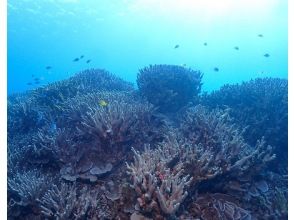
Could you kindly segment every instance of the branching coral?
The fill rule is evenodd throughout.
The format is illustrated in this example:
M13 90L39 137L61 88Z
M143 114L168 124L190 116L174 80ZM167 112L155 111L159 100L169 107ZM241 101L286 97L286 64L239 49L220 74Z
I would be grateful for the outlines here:
M120 158L121 158L130 145L137 146L143 145L145 141L151 144L162 140L164 135L166 126L163 118L154 114L154 109L150 104L143 102L134 100L131 102L132 96L128 96L128 94L106 93L98 93L87 97L83 100L95 100L92 102L86 102L87 110L85 106L85 102L81 101L81 108L78 104L76 106L78 113L76 114L73 113L74 117L73 121L76 121L76 125L81 136L90 141L97 152L102 152L105 154L111 154ZM107 106L99 106L99 100L106 100ZM86 111L79 117L81 109L86 109Z
M36 130L45 124L46 120L50 119L57 121L62 116L65 106L66 99L73 98L77 95L91 93L101 91L132 91L133 87L131 83L126 82L105 70L99 69L90 69L81 72L68 79L52 83L46 86L38 88L24 94L13 95L8 97L8 133L25 133L32 129Z
M45 120L42 114L42 112L34 101L30 96L30 95L26 93L27 94L18 94L8 97L8 124L7 128L9 137L13 135L20 134L28 134L28 133L41 127L45 122Z
M125 81L105 70L101 69L91 69L80 72L68 79L56 82L42 88L39 88L33 91L33 96L36 100L41 106L48 105L49 98L52 104L58 105L59 103L63 103L66 99L75 97L77 95L82 93L83 94L91 93L101 91L129 91L133 90L132 84Z
M31 170L31 171L19 173L19 172L8 178L8 202L9 200L8 209L8 216L14 216L17 214L16 210L22 207L27 207L25 208L31 209L36 208L37 204L37 199L41 197L47 189L49 184L52 182L52 178L41 174L41 173L36 170Z
M154 110L151 105L138 99L134 99L133 95L129 93L104 92L78 96L65 102L68 107L64 110L63 129L57 128L52 129L52 124L50 123L36 134L31 145L26 154L32 163L37 164L46 164L60 168L60 173L64 179L71 181L79 179L94 182L99 178L111 173L112 169L117 166L130 155L129 146L139 147L147 142L153 145L164 138L164 135L168 130L164 120L161 116L154 114ZM108 104L105 106L99 105L99 100L103 100Z
M139 92L133 90L131 85L102 70L87 70L67 80L54 83L39 89L22 94L10 96L8 100L8 214L11 219L156 219L216 219L244 220L255 219L287 219L287 176L267 171L267 164L275 158L270 142L273 128L284 129L286 94L286 83L282 80L270 79L253 81L238 87L230 87L225 95L212 103L219 95L206 95L207 101L202 101L208 108L200 105L191 107L197 101L201 86L201 73L178 66L156 65L141 70L138 76ZM247 137L248 133L259 135L259 137ZM238 130L247 125L251 130ZM223 106L229 99L229 105L230 109ZM280 143L281 136L277 136L276 143ZM237 93L230 98L231 91ZM215 108L218 100L222 104ZM257 119L262 125L253 123ZM255 113L260 110L264 116ZM244 142L250 138L249 144ZM170 113L165 115L158 112Z
M146 67L140 70L137 77L137 82L140 93L151 103L158 107L160 112L174 112L178 110L196 99L201 90L201 85L202 74L198 71L196 71L179 66L173 65L151 65L148 67Z
M275 158L275 154L273 156L271 147L266 145L263 140L257 142L256 148L251 147L245 143L240 133L234 124L231 123L227 111L214 110L210 112L201 105L188 109L187 112L183 117L180 129L184 137L187 137L187 142L191 144L195 147L195 158L187 164L187 169L190 169L193 174L194 180L200 181L204 179L210 179L226 173L233 172L240 175L254 166L257 167L264 165L269 161Z
M230 114L235 122L242 127L248 127L243 134L245 139L249 144L254 145L258 139L259 139L264 135L266 143L276 148L276 153L285 158L284 162L286 162L287 155L288 139L288 111L287 107L288 103L288 82L286 79L272 78L256 78L258 79L248 81L241 84L229 85L224 85L220 90L212 92L213 93L203 95L202 100L203 105L213 108L218 107L223 109L230 108Z
M104 146L108 145L106 150L110 150L117 151L116 147L121 143L127 143L136 137L134 137L136 130L139 129L139 124L142 119L146 113L151 112L151 106L146 104L125 102L123 99L117 100L113 96L106 99L110 101L108 101L108 105L104 107L98 106L99 99L97 99L97 104L94 108L89 108L85 115L83 116L80 130L85 131L96 138L100 142L99 144Z
M70 186L63 183L59 189L56 185L53 185L52 189L47 192L46 193L42 198L40 202L41 203L40 208L42 209L41 213L45 216L49 217L53 217L60 220L73 218L74 217L73 213L75 208L76 202L76 189L74 185Z
M50 163L51 165L58 166L60 162L59 163L58 153L59 149L57 144L56 141L57 137L61 134L56 132L57 133L52 134L48 133L47 130L43 129L38 131L35 135L32 135L32 143L28 146L24 155L24 157L29 158L29 163L34 164L46 164Z
M182 177L183 171L181 168L180 171L172 171L177 173L175 175L171 173L170 169L166 169L164 174L163 174L161 186L157 188L157 192L156 190L158 200L161 208L164 213L170 215L175 213L181 204L183 200L187 197L188 193L187 191L183 191L185 187L189 186L190 182L191 182L189 176L189 175ZM179 169L179 167L176 168Z
M40 129L34 132L29 133L29 135L16 135L12 138L9 138L8 145L8 159L9 172L16 173L12 171L17 167L20 167L28 169L41 168L45 168L45 170L53 168L53 170L59 169L61 165L67 162L69 156L74 154L75 147L76 145L74 141L74 135L70 133L67 129L58 129L56 128L52 129L50 124L47 124Z
M164 160L164 155L160 154L164 151L145 149L144 153L141 154L133 149L134 155L134 163L130 165L127 163L128 172L132 177L133 181L133 185L139 197L137 200L137 209L146 214L150 213L154 211L160 216L161 213L168 215L173 215L178 209L180 205L187 196L187 191L184 191L184 188L188 187L190 183L189 175L184 176L183 174L182 163L177 164L173 169L167 168L167 160Z
M66 184L62 183L59 187L55 185L44 195L40 201L40 206L42 215L47 217L56 219L60 220L73 219L108 219L112 218L112 213L108 206L107 201L104 195L98 190L91 190L90 187L84 187L79 190L75 184L71 185Z

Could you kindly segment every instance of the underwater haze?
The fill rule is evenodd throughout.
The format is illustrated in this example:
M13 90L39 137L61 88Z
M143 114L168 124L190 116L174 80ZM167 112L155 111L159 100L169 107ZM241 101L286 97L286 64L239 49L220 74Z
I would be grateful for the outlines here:
M7 214L9 220L45 219L82 220L154 220L284 220L288 219L288 136L287 1L283 0L119 0L10 0L8 4L8 86L7 111Z
M201 71L203 75L203 85L202 90L207 91L218 89L226 83L235 83L259 77L272 77L287 78L287 46L287 0L281 0L138 0L8 0L8 94L32 89L58 80L67 78L82 70L90 68L100 68L105 69L128 81L135 83L138 70L150 64L165 64L180 65Z

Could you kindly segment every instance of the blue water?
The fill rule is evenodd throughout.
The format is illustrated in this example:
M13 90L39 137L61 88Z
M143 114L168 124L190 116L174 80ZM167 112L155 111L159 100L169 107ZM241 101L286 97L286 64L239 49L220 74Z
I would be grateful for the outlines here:
M8 94L23 91L55 81L66 78L81 70L89 68L104 68L125 79L135 83L138 70L150 64L171 64L184 65L203 72L203 90L209 91L218 88L226 83L234 83L258 77L276 77L287 78L287 0L178 0L31 0L8 0ZM33 81L32 75L41 79L41 84L26 85ZM86 56L78 62L71 61L82 55ZM52 66L51 70L46 70L45 66ZM90 64L85 63L87 59L91 59ZM234 50L235 46L239 46L239 50ZM214 71L215 67L219 68L218 72ZM260 33L264 37L257 37ZM270 56L264 57L267 52ZM173 49L178 44L179 48Z

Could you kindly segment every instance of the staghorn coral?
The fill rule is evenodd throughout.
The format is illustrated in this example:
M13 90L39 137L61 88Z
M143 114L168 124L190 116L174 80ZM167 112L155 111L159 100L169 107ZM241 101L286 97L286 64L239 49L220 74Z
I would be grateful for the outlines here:
M30 170L26 172L21 172L17 171L13 176L8 176L8 216L13 219L14 218L20 218L20 215L24 217L29 214L36 213L38 208L38 200L45 192L48 188L48 185L53 182L53 178L49 176L43 174L37 170Z
M153 217L159 218L163 215L174 215L183 201L186 197L188 193L183 189L189 186L190 182L189 175L184 176L183 174L182 163L177 164L173 169L168 168L166 163L169 157L164 158L163 151L157 150L150 150L150 148L145 148L145 151L141 154L133 149L134 155L134 162L130 166L127 162L128 174L132 176L133 186L139 198L137 200L137 210L148 215L153 214ZM155 214L151 212L155 211Z
M67 124L73 124L85 137L87 133L93 136L99 137L103 143L107 139L112 139L112 142L116 143L123 142L127 142L132 138L136 140L135 134L137 128L141 133L141 138L145 140L149 138L148 142L160 140L162 139L160 133L165 133L164 130L166 127L165 122L159 114L155 114L154 109L151 105L135 97L132 93L104 92L90 94L76 97L75 99L71 100L67 103L68 107L65 114L67 115L68 120ZM100 106L99 103L100 99L107 102L107 106Z
M134 133L138 126L144 113L151 112L151 106L147 104L139 103L130 103L129 100L125 100L124 97L115 98L116 94L110 94L110 96L105 99L110 101L106 107L101 107L98 103L99 99L97 99L97 105L93 107L89 107L87 112L82 117L81 125L80 130L85 133L85 131L99 140L101 145L109 145L109 149L117 150L115 145L121 143L126 143L130 141L134 137Z
M236 126L232 123L228 113L228 111L222 111L217 109L212 111L210 111L200 104L194 107L188 108L181 118L180 127L180 132L182 132L184 137L192 144L201 144L213 149L222 149L221 145L230 144L235 145L236 151L240 150L244 145L242 137ZM234 152L233 155L240 153L238 152Z
M8 137L17 134L27 134L34 130L38 129L45 123L44 118L40 110L37 105L28 93L23 94L16 94L8 97L8 107L7 105L8 117L7 127Z
M179 167L176 168L180 171L178 171L172 170L177 173L176 174L172 174L170 169L166 169L164 174L160 174L164 176L161 179L162 182L160 187L157 187L157 191L156 192L158 201L162 210L164 213L169 215L173 214L177 211L183 200L187 197L188 193L187 191L183 191L185 187L189 186L190 182L191 182L189 176L189 175L179 178L181 177L183 173L183 169Z
M32 135L32 140L31 144L27 147L24 157L30 159L28 163L35 164L46 164L50 163L52 165L58 165L58 153L59 149L57 144L56 141L57 137L61 134L58 132L52 134L45 128L41 128L36 134Z
M30 158L30 162L36 165L40 164L44 164L59 168L61 176L66 180L71 181L80 180L94 182L99 178L108 175L122 163L130 154L128 150L131 144L135 147L139 147L145 142L152 144L162 140L168 129L163 118L161 116L154 114L153 107L149 104L140 100L135 101L134 96L129 93L104 92L78 96L65 102L68 106L64 112L65 117L62 123L65 128L59 128L51 129L52 124L47 124L33 136L31 145L26 152L25 157ZM99 106L99 100L106 100L108 104L105 106Z
M22 165L29 167L42 167L46 169L53 168L54 172L59 171L63 179L70 181L80 180L94 182L99 178L108 175L121 164L130 154L128 151L130 143L134 146L139 146L146 142L153 144L163 139L165 134L168 130L164 120L161 116L154 114L153 107L149 104L140 100L135 100L133 95L128 93L106 92L97 93L78 96L65 102L68 106L62 115L67 116L62 119L63 128L58 128L55 121L47 121L45 125L40 129L31 134L31 138L22 148L23 155L18 162L24 161ZM11 162L18 155L18 150L11 150ZM108 105L104 107L99 105L99 100L106 100ZM11 169L17 164L11 163Z
M267 171L267 165L274 157L273 150L261 136L254 143L246 144L242 136L248 130L238 131L237 126L243 128L243 124L234 124L236 119L229 117L232 110L222 106L218 109L209 110L202 106L189 107L181 102L171 111L177 111L173 121L168 121L168 117L156 112L156 107L142 99L139 94L123 83L112 87L104 72L92 70L72 78L25 94L9 96L8 177L8 213L10 219L168 219L287 219L287 176ZM107 104L102 106L98 103L102 100ZM132 161L131 145L135 155ZM145 151L141 152L143 146L148 146ZM51 176L57 176L52 181ZM181 111L174 110L181 107ZM126 161L128 166L123 166Z
M245 139L249 144L253 145L264 135L266 143L274 147L275 147L275 153L285 161L283 162L287 162L288 142L288 111L287 107L288 103L288 82L286 79L272 78L258 78L240 84L230 85L225 85L219 90L208 94L204 94L201 99L202 104L211 108L217 108L225 109L230 108L230 114L235 123L236 123L242 127L247 127L243 134ZM282 166L287 166L286 164Z
M89 69L78 73L68 79L56 82L48 85L42 88L38 88L32 92L32 95L41 106L48 105L48 98L55 102L51 104L59 105L59 103L63 103L66 99L75 97L77 95L82 93L83 94L91 93L101 91L132 91L133 89L132 84L125 81L105 70L101 69Z
M88 69L76 74L68 79L60 81L50 84L46 86L32 91L32 95L35 101L40 106L46 106L57 112L62 112L64 106L63 104L67 99L72 98L80 94L86 94L101 91L132 91L133 87L131 83L126 82L107 71L102 69Z
M171 135L155 149L148 148L141 154L133 150L135 155L134 160L134 164L130 165L127 164L128 172L132 176L133 186L138 196L136 208L140 213L148 217L153 216L172 215L178 210L180 204L184 202L187 192L184 193L183 188L189 186L189 194L198 191L202 193L209 192L222 192L225 188L230 180L246 177L252 179L256 174L262 170L273 157L271 153L271 149L266 146L263 140L258 141L255 149L241 143L240 153L233 156L230 152L235 145L227 145L221 146L226 154L218 152L214 148L200 144L194 144L188 143L182 140L177 140L178 137ZM266 189L263 183L259 183L258 187ZM171 188L175 190L173 194L169 194ZM180 196L175 192L179 188ZM187 199L186 204L191 203L190 199ZM174 180L178 184L172 186ZM178 197L178 201L171 197ZM217 209L223 209L222 206Z
M41 196L44 191L47 187L48 182L52 181L50 178L42 174L36 170L31 170L29 171L20 173L20 172L17 173L13 176L8 179L8 189L11 193L15 193L19 196L21 200L19 201L15 201L12 197L11 200L12 201L19 205L26 206L30 204L35 203L36 199Z
M77 203L76 198L76 189L74 185L70 186L71 185L61 184L60 188L59 188L55 185L53 185L52 189L47 191L40 201L41 204L40 207L42 211L40 212L45 216L49 217L53 217L60 220L73 218L74 216L73 214L76 203Z
M263 139L257 142L255 148L251 147L245 143L240 132L238 130L235 125L231 123L227 111L214 110L210 112L202 106L200 105L188 109L182 120L180 127L180 130L186 138L186 141L194 147L194 158L186 163L186 169L190 170L193 173L194 181L198 182L206 179L210 179L214 178L218 175L222 175L232 173L235 175L241 175L254 167L254 172L259 167L266 165L270 161L276 157L272 152L272 148L266 145Z
M73 98L77 95L91 93L101 91L132 91L133 87L131 83L126 82L105 70L99 69L89 69L76 74L76 75L68 79L52 83L43 87L41 87L23 94L16 94L8 97L8 133L25 133L31 130L36 130L44 125L47 120L55 121L59 127L58 121L62 117L65 106L66 99Z
M42 216L60 220L73 219L109 219L113 218L114 214L109 206L109 203L106 197L101 190L97 189L91 189L91 187L85 186L80 188L75 184L70 184L63 183L59 186L53 185L52 189L48 190L44 196L39 200L40 204L41 212Z
M162 140L164 136L166 126L163 118L158 115L154 114L154 110L152 106L145 102L131 102L132 97L128 97L127 94L107 93L94 94L94 100L97 100L96 102L89 102L87 110L79 117L80 111L75 115L73 121L77 121L76 126L80 136L90 141L95 148L96 151L104 154L104 158L107 155L112 154L112 157L123 158L130 145L139 146L147 142L152 144ZM102 100L107 100L108 104L106 107L99 106L98 100ZM82 105L81 107L76 107L77 109L85 109ZM78 114L79 120L75 119ZM83 105L84 101L80 103ZM89 97L85 97L87 100Z
M50 125L46 124L46 125L36 131L28 133L30 135L16 135L8 140L8 162L9 171L13 174L17 167L20 167L28 169L42 168L42 169L56 172L68 159L70 155L74 154L74 150L76 145L74 137L74 134L70 133L67 129L58 129L56 128L52 129Z
M137 76L137 82L140 93L151 103L161 112L175 112L186 105L191 102L196 100L201 90L201 84L202 74L198 71L196 71L179 66L173 65L151 65L148 67L146 67L140 70Z

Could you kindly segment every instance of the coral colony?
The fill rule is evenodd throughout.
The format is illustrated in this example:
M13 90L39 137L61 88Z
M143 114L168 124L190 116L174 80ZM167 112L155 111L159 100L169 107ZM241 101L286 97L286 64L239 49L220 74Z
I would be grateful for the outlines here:
M11 95L8 100L8 219L55 219L59 220L74 219L94 219L169 220L174 219L225 220L287 219L287 135L287 92L288 80L268 78L252 80L241 84L223 86L220 90L209 93L201 93L201 85L202 73L181 66L169 65L153 65L139 70L137 81L139 90L134 89L133 85L104 70L98 69L85 70L66 80L60 81L25 93Z

